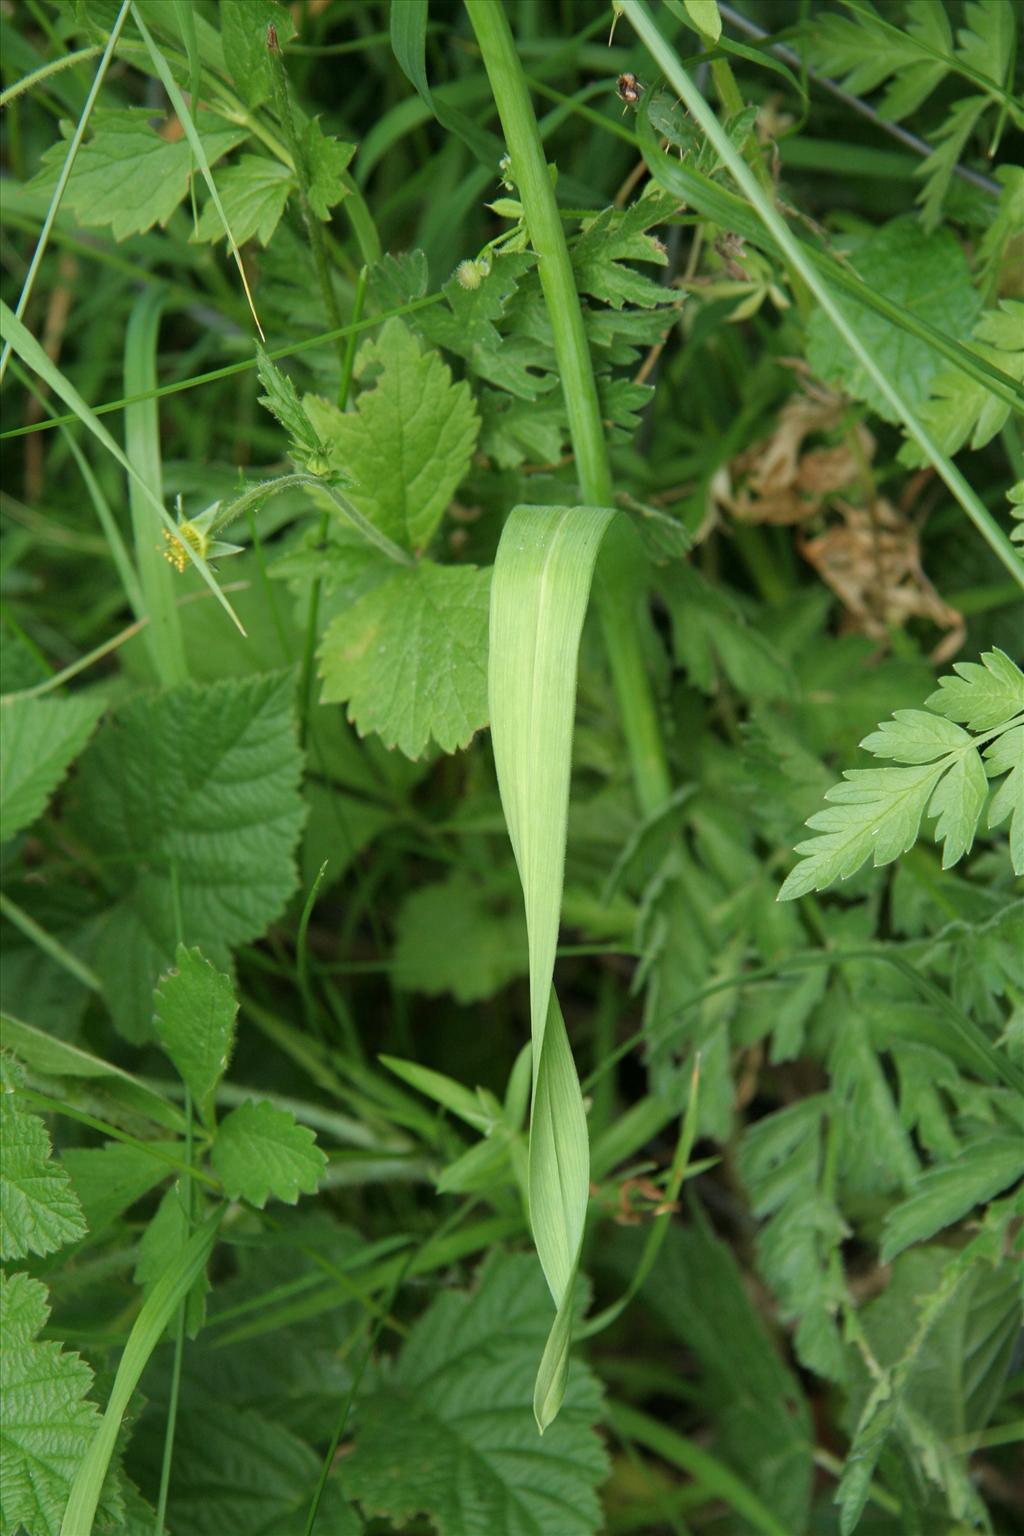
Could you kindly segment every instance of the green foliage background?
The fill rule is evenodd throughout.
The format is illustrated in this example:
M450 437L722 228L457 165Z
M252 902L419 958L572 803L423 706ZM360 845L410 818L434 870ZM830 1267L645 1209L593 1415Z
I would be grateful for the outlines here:
M2 869L0 1536L389 1536L1021 1533L1024 958L1024 676L1020 671L1024 464L1024 192L1019 15L1011 0L621 0L295 0L30 0L0 7L3 113Z

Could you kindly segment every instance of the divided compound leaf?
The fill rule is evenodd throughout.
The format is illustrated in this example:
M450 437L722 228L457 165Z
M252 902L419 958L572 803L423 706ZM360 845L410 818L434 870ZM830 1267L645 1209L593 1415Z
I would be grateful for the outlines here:
M148 230L155 224L163 225L186 196L194 166L194 156L186 138L166 139L151 127L152 113L149 108L99 109L93 113L91 136L81 147L64 195L64 204L84 226L110 225L117 241ZM211 124L210 114L197 113L197 129L209 163L213 164L245 138L243 131ZM66 145L61 141L43 154L43 167L30 185L38 191L52 191L66 158Z
M58 1536L71 1482L99 1425L99 1412L87 1396L93 1381L92 1371L77 1355L63 1352L59 1343L36 1339L50 1315L46 1287L39 1281L22 1272L0 1276L0 1373L4 1387L0 1396L0 1530L8 1536ZM101 1506L105 1515L116 1519L121 1510L117 1473L108 1479Z
M324 134L317 118L311 118L303 132L302 147L309 179L307 193L310 206L317 217L326 222L330 217L332 208L343 200L350 192L342 177L355 152L356 145Z
M22 1078L21 1070L6 1057L0 1059L0 1259L22 1258L31 1252L42 1257L84 1237L87 1231L80 1203L65 1169L53 1159L50 1140L43 1119L21 1107L17 1097Z
M404 902L396 920L395 979L397 986L434 996L448 992L463 1004L485 1000L527 969L525 934L521 916L495 910L490 892L459 871L445 881L417 888Z
M982 383L954 368L944 369L933 378L929 397L920 405L918 418L944 454L953 455L966 445L975 450L984 446L1001 430L1010 413L1010 404L993 395ZM997 309L985 312L975 327L970 349L1018 382L1024 382L1024 303L1008 299L1002 301ZM919 468L928 462L918 444L908 439L899 452L900 463Z
M941 679L939 689L927 699L928 710L899 710L861 743L867 751L905 766L845 771L844 780L825 793L830 806L812 816L806 824L819 835L798 844L796 851L806 857L785 880L778 898L789 900L852 875L871 857L876 868L889 863L916 843L923 814L936 818L935 838L943 844L943 868L951 867L970 850L988 793L988 779L1009 770L1010 776L998 790L988 821L992 827L1011 817L1011 856L1016 873L1024 873L1024 817L1019 804L1024 775L1018 731L1024 723L1024 675L1001 650L983 654L982 663L956 663L956 676ZM983 733L974 737L954 721L958 719Z
M290 1204L296 1204L300 1193L314 1194L326 1165L326 1157L316 1144L314 1132L298 1124L290 1112L277 1109L267 1101L248 1100L230 1113L221 1123L211 1155L213 1164L227 1195L233 1199L243 1199L261 1209L271 1196Z
M0 843L7 841L38 818L73 761L84 749L95 728L104 707L102 700L77 695L59 698L15 699L0 707Z
M111 868L119 898L102 931L94 961L119 1028L132 1040L150 1039L153 993L160 974L173 963L178 940L175 906L181 913L181 940L200 946L214 964L226 969L231 947L255 939L281 911L298 882L294 854L305 815L299 788L301 771L292 674L270 673L198 686L187 683L156 696L133 699L100 732L82 762L75 822L81 836Z
M179 944L176 955L176 968L162 978L154 997L154 1025L155 1033L188 1087L200 1115L209 1121L216 1088L227 1067L233 1044L237 1007L230 979L206 960L198 949Z
M661 304L678 302L678 296L624 263L632 259L664 267L669 260L665 248L657 238L646 233L648 228L665 217L671 201L659 193L640 199L623 212L610 207L585 224L571 254L578 285L582 291L619 309L626 303L648 308Z
M395 316L386 322L376 340L363 345L358 358L358 371L363 374L370 365L379 370L374 387L361 390L355 412L334 411L322 430L329 457L353 482L346 495L364 518L393 542L409 552L420 552L429 542L469 464L480 424L468 384L453 382L450 370L435 350L424 350L414 333Z
M261 347L257 347L257 374L266 394L259 396L259 403L265 407L288 433L292 453L297 462L312 472L317 472L326 467L325 451L316 426L305 409L289 376L277 367Z
M320 649L320 670L324 681L321 703L348 701L348 714L360 733L377 732L387 747L397 746L409 759L421 756L432 739L446 753L465 746L476 731L487 725L487 640L490 569L440 565L424 560L396 573L361 597L329 625Z
M602 1525L595 1489L607 1473L606 1456L593 1428L602 1408L596 1378L579 1361L572 1364L560 1417L540 1438L529 1412L536 1358L548 1329L549 1303L537 1268L527 1256L495 1252L484 1262L472 1292L442 1294L414 1326L392 1370L382 1375L356 1411L355 1450L346 1463L346 1489L369 1510L402 1522L417 1514L428 1514L440 1536L466 1536L487 1530L514 1536L592 1536Z
M921 1242L961 1219L977 1205L987 1202L1024 1176L1024 1149L1020 1137L993 1134L968 1146L958 1158L930 1169L920 1175L911 1188L907 1198L887 1213L881 1253L882 1262L886 1263L913 1243Z

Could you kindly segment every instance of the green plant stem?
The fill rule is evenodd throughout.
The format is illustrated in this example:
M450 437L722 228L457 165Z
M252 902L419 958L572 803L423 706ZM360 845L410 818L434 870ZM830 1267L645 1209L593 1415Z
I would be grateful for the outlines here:
M487 0L465 0L500 117L548 311L582 497L587 506L614 507L613 485L595 379L572 265L533 107L503 4ZM616 517L608 529L597 571L595 595L629 754L638 802L644 815L652 812L669 796L671 783L654 696L645 668L641 642L644 560L624 519Z
M340 328L342 322L328 262L324 227L312 209L309 198L309 171L306 157L295 126L284 59L275 35L267 41L274 108L282 127L291 154L298 183L300 205L327 317L335 329ZM343 364L344 349L338 340L339 362Z
M156 1516L154 1524L154 1536L163 1536L169 1491L185 1341L186 1321L189 1295L187 1291L179 1300L175 1326L174 1352ZM186 1122L186 1162L191 1165L193 1153L193 1124L191 1092L186 1084L184 1095L184 1110ZM190 1176L186 1173L181 1180L186 1222L185 1237L186 1243L192 1232L192 1184Z

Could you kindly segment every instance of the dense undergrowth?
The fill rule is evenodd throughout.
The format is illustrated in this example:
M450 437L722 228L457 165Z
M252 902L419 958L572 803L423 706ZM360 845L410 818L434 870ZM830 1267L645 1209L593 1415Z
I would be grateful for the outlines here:
M1024 1532L1020 1239L1024 1202L1024 677L1020 674L1024 204L1019 13L1009 0L475 0L3 0L3 790L2 1536L381 1536L398 1531L446 1536L806 1536Z

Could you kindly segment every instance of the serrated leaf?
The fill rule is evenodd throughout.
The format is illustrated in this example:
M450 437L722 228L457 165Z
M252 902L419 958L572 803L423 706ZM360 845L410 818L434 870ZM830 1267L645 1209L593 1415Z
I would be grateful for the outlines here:
M106 920L94 961L119 1028L132 1040L150 1037L153 990L162 971L172 964L178 940L175 910L180 909L183 942L199 945L217 967L227 968L230 947L257 938L283 909L296 884L295 851L305 814L299 788L301 769L291 674L270 674L223 681L203 688L190 684L129 702L98 735L82 762L75 826L102 862L109 861L119 900Z
M490 571L468 566L441 566L425 560L397 572L336 617L327 630L320 649L320 673L324 680L321 703L348 702L348 715L362 735L376 731L388 747L397 746L409 758L419 757L432 739L447 753L464 746L487 722L487 632Z
M1009 832L1011 861L1015 874L1024 877L1024 724L1007 732L988 747L984 754L989 774L1008 773L1008 777L996 790L989 809L988 824L990 829L1000 826L1009 816L1010 820Z
M178 945L175 969L162 978L154 997L154 1031L192 1095L195 1106L203 1119L210 1120L213 1099L218 1083L226 1070L233 1046L235 1021L238 1007L230 979L206 960L199 949Z
M399 987L435 996L448 992L463 1004L488 998L527 970L525 934L520 913L495 911L492 894L460 872L443 882L419 888L406 899L397 913L394 980Z
M928 708L975 731L986 731L1005 723L1024 710L1024 674L1004 651L995 648L981 656L981 663L965 662L954 663L954 675L941 678L938 689L926 700Z
M227 1115L220 1125L211 1155L212 1162L228 1196L233 1199L241 1198L262 1209L271 1196L293 1205L301 1193L314 1194L326 1165L326 1157L316 1144L314 1132L298 1124L291 1113L276 1108L267 1101L248 1101Z
M186 138L166 139L151 127L152 113L148 107L117 110L97 109L92 116L92 134L80 150L62 201L84 227L110 225L117 241L148 230L155 224L164 225L187 194L195 159ZM209 163L213 164L245 138L244 131L225 127L208 113L197 113L197 129ZM51 192L65 160L66 146L60 141L42 154L43 167L30 184L35 190Z
M224 57L227 68L243 100L251 107L259 106L271 92L271 61L268 55L267 38L268 25L276 27L279 46L287 43L294 36L295 27L288 9L276 0L221 0L219 11Z
M994 395L979 381L968 377L960 370L946 368L932 379L930 395L919 407L918 417L943 453L953 455L966 446L973 450L983 447L1001 430L1010 414L1010 404ZM1005 299L996 310L986 312L975 327L970 349L1019 382L1024 382L1024 303ZM918 444L908 438L898 454L900 463L919 468L927 462Z
M862 281L912 314L959 340L965 340L978 309L978 300L961 247L949 229L926 235L915 219L898 218L881 227L857 249L851 261ZM929 344L845 296L836 300L886 375L911 407L919 407L943 363L940 356ZM809 319L807 357L813 371L834 386L867 405L884 420L897 421L894 410L841 339L827 316L819 310Z
M892 720L882 723L877 730L862 740L860 746L876 757L911 765L933 762L939 755L963 748L972 744L969 734L946 719L924 710L895 710Z
M928 808L928 814L937 818L935 833L936 840L943 843L942 868L950 868L971 849L982 810L988 795L988 780L978 752L972 747L957 758L936 787Z
M20 1258L30 1253L43 1256L84 1237L87 1230L81 1207L66 1170L52 1158L52 1146L43 1120L18 1104L21 1071L6 1061L1 1061L0 1124L0 1259Z
M224 212L236 242L240 246L255 236L264 247L268 244L283 214L288 198L298 185L293 173L278 160L246 153L217 176L217 186ZM224 223L213 202L209 200L203 209L194 236L194 240L215 242L226 237Z
M0 707L0 843L5 842L30 825L41 815L48 801L76 757L83 751L103 711L104 701L82 695L58 698L16 699Z
M317 429L299 398L291 378L276 366L262 348L257 346L257 374L267 394L259 397L259 402L278 420L290 437L293 451L298 460L303 463L310 461L317 463L323 458L325 451Z
M415 335L396 317L386 322L377 340L364 345L359 355L359 369L364 371L371 363L381 369L374 387L360 392L356 412L334 412L323 432L331 460L353 481L346 495L366 519L404 550L421 551L429 542L468 466L480 425L467 383L453 383L450 371L435 351L424 351Z
M86 1399L94 1378L90 1369L76 1354L64 1353L58 1342L35 1340L50 1315L45 1285L23 1273L0 1276L0 1378L0 1529L8 1536L58 1536L72 1479L100 1423L98 1409ZM110 1481L103 1501L106 1515L116 1517L120 1506L116 1480Z
M395 1363L358 1407L354 1449L345 1466L346 1488L367 1510L403 1522L418 1514L429 1516L439 1536L592 1536L602 1525L595 1489L608 1472L605 1452L593 1429L601 1404L598 1382L583 1364L572 1364L560 1418L541 1438L537 1434L530 1407L536 1357L547 1331L549 1306L539 1274L529 1258L495 1253L483 1264L472 1292L442 1294L413 1328Z
M623 263L628 260L637 260L660 266L667 265L667 254L660 241L646 233L648 228L665 217L668 200L659 195L640 199L623 212L610 207L585 224L571 254L580 290L619 309L627 303L647 309L666 302L677 303L679 297Z
M977 1205L986 1202L1024 1176L1024 1142L1018 1137L990 1135L967 1147L956 1160L928 1170L917 1179L907 1199L886 1213L881 1251L882 1263L887 1262L913 1243L921 1242L959 1220Z
M325 221L331 217L331 209L349 195L349 190L343 182L343 175L355 152L355 144L342 141L333 136L324 134L317 118L311 118L302 135L302 147L309 179L307 193L310 206L317 217Z
M215 1405L191 1404L179 1417L175 1438L175 1472L168 1507L172 1528L196 1536L303 1536L311 1493L316 1486L321 1463L315 1452L284 1425L253 1410L218 1401ZM345 1480L340 1476L329 1481L317 1520L317 1529L334 1536L357 1536L364 1527L340 1495L338 1483Z
M956 102L949 108L933 136L933 151L915 168L914 175L925 183L917 199L921 207L922 228L927 232L935 231L941 219L943 204L956 167L960 161L968 140L989 104L989 99L983 95L973 95Z
M902 92L898 81L885 100L886 114L894 119L918 106L948 72L949 65L933 58L928 49L950 54L952 38L947 18L941 8L931 5L930 0L913 0L908 10L908 26L900 35L879 26L870 11L859 11L855 17L830 12L816 17L810 39L812 57L817 68L829 78L841 78L845 90L863 96L894 75L904 77L909 71L914 77L914 89Z
M520 280L531 270L536 259L530 254L510 253L497 256L490 272L475 289L464 289L454 278L443 287L448 306L427 308L415 318L418 328L431 341L464 358L473 372L498 388L518 398L532 400L558 385L553 373L554 355L550 342L519 331L505 336L498 328L515 301Z

